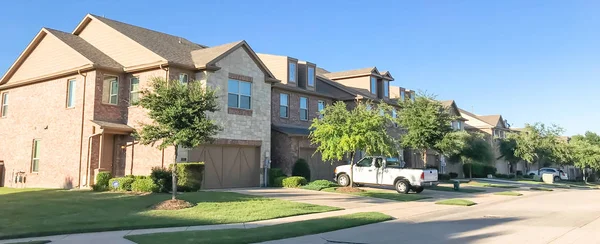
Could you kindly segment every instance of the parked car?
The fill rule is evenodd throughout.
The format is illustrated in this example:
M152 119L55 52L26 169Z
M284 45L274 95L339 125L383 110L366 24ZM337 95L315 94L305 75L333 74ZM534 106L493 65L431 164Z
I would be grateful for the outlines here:
M531 176L537 175L540 176L544 174L553 174L554 176L554 181L567 180L569 180L568 175L562 170L555 168L541 168L538 170L529 171L527 174Z
M425 187L438 185L438 173L437 169L414 169L404 168L404 163L397 158L384 157L380 156L367 156L354 164L353 172L351 172L351 165L344 165L336 167L334 180L341 186L346 186L350 185L350 176L354 175L353 179L355 184L363 184L392 185L400 193L406 194L411 190L417 193L421 193Z

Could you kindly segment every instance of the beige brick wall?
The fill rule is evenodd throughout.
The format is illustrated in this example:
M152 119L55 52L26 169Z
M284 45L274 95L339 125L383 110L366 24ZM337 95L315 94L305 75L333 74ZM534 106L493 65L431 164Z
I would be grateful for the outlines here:
M84 81L84 77L79 75L73 75L31 85L8 89L0 92L9 92L9 112L7 118L0 119L0 161L4 161L5 169L4 186L15 187L12 176L13 172L24 171L27 175L25 187L66 188L72 188L79 184L80 153L81 151L82 181L84 178L87 159L87 138L92 132L92 125L90 121L93 115L93 105L95 72L87 72L86 107L84 123L84 139L81 138ZM39 173L31 173L31 163L33 139L41 139ZM66 108L67 80L76 78L76 102L74 108Z
M207 84L210 87L218 89L220 111L214 113L209 116L214 119L225 129L216 136L219 138L225 139L246 140L258 140L262 141L261 150L261 166L264 161L266 151L270 151L271 147L271 98L271 84L265 82L265 76L262 71L243 48L238 48L215 64L222 68L210 75ZM227 108L227 90L229 73L248 76L253 78L251 94L251 104L252 116L229 114Z

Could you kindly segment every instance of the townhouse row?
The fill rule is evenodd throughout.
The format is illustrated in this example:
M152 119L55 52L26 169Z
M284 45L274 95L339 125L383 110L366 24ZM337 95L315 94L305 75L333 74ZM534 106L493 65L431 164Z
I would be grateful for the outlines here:
M309 162L314 179L331 179L333 168L342 162L323 162L308 138L310 123L324 107L337 101L343 101L351 105L360 100L389 103L396 106L399 99L415 99L415 91L390 85L394 78L389 71L379 71L376 67L336 72L331 72L309 61L287 56L257 53L244 41L209 47L185 39L94 15L88 14L71 33L45 28L41 30L0 80L0 186L17 187L83 188L93 185L97 172L107 171L116 176L129 175L148 175L153 167L165 167L172 162L175 153L173 148L159 150L150 145L140 145L131 135L141 124L150 122L144 109L133 105L152 77L176 78L182 82L200 81L217 90L221 110L210 115L225 129L217 135L214 143L192 148L179 150L177 160L181 162L206 162L204 189L261 186L263 168L270 159L272 167L278 167L289 173L294 162L301 157ZM443 101L460 118L451 125L456 129L477 130L500 136L509 128L500 116L478 116L459 109L454 101ZM424 166L419 156L410 150L398 149L398 155L412 167ZM463 172L460 166L446 164L433 152L426 165L437 165L447 172ZM507 168L505 162L497 162L498 168Z

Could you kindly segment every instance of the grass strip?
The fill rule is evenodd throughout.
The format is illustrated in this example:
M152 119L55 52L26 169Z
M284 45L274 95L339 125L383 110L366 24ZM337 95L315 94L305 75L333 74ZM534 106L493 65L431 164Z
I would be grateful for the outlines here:
M200 243L207 244L214 243L222 244L245 243L253 243L290 238L300 236L316 234L385 221L392 219L390 216L377 212L365 212L333 217L295 222L247 229L233 229L178 232L149 234L143 235L126 236L125 238L139 244L153 244L172 243L185 244Z
M543 187L532 187L529 189L537 191L552 191L554 190L549 188Z
M440 185L426 188L426 190L444 191L451 192L471 193L476 193L485 192L485 190L479 189L461 188L460 187L459 191L455 191L453 187L447 186L438 186Z
M465 206L469 206L476 205L476 203L472 201L464 199L445 199L447 200L442 200L435 203L435 204L444 205L448 205Z
M340 192L336 191L337 187L328 188L322 189L322 191L327 192L332 192L344 194L349 194L358 196L367 197L378 198L404 202L409 201L415 201L430 198L419 194L400 194L395 192L379 191L375 191L369 190L361 192Z
M494 195L511 196L522 196L523 194L517 192L507 191L505 192L498 192L494 193Z

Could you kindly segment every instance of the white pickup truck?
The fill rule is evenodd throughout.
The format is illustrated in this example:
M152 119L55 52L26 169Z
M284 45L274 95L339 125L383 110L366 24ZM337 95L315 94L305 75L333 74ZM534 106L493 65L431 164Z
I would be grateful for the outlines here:
M403 162L396 158L392 158L379 156L368 156L363 158L354 165L353 169L354 177L353 179L355 184L366 184L389 185L393 186L400 193L406 194L411 190L417 193L421 193L425 187L438 185L438 171L435 169L414 169L404 168ZM335 180L339 185L344 186L350 185L351 165L342 165L335 168Z

